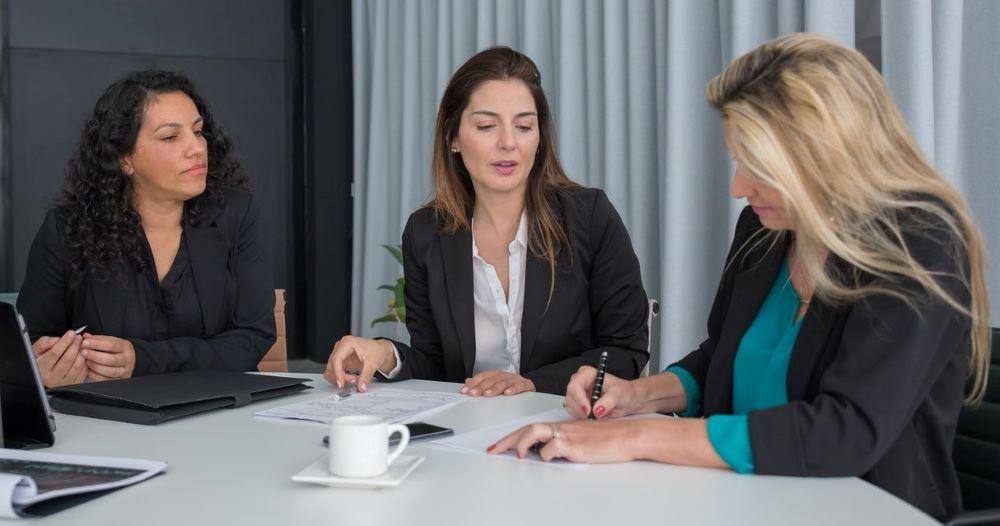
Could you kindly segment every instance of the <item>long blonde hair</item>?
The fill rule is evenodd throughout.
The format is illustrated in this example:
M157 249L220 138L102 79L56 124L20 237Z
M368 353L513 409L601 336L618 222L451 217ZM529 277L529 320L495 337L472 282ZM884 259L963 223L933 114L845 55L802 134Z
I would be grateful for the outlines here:
M925 160L877 70L857 51L818 36L797 34L775 39L734 60L707 87L707 100L720 111L732 134L733 155L747 173L779 191L787 205L799 254L817 254L824 248L858 270L851 276L838 275L819 258L800 257L801 272L816 285L815 295L833 304L855 301L871 294L890 294L911 304L916 298L897 285L903 281L915 282L923 291L941 300L971 320L971 387L965 402L976 405L984 397L990 357L989 300L984 274L984 242L961 194ZM923 217L922 226L947 230L955 241L949 248L956 264L956 275L923 267L906 246L901 218ZM938 282L943 277L958 278L966 290L956 296ZM862 272L877 279L860 279Z

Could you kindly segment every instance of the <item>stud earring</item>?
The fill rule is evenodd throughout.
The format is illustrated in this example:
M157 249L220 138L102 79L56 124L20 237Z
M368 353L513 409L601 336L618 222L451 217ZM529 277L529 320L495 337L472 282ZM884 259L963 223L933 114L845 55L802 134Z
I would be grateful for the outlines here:
M453 153L458 153L459 151L459 149L455 146L453 145L450 150Z

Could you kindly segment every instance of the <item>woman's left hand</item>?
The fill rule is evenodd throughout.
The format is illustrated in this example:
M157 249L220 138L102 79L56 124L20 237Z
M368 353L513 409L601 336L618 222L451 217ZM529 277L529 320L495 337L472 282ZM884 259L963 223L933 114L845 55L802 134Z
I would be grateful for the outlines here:
M632 446L632 438L641 432L642 420L593 421L578 420L560 422L538 423L525 426L503 438L487 449L488 454L500 454L511 449L516 450L518 458L524 458L535 443L545 443L539 452L541 459L547 462L557 458L562 458L572 462L591 463L607 463L628 462L636 459Z
M105 335L93 335L85 332L81 347L81 351L85 359L89 370L88 377L91 381L99 381L122 378L128 378L132 376L134 370L136 358L134 347L128 340Z
M517 374L499 370L492 370L479 373L468 379L459 391L470 396L479 396L492 397L498 395L512 395L524 392L535 391L535 387L532 381Z

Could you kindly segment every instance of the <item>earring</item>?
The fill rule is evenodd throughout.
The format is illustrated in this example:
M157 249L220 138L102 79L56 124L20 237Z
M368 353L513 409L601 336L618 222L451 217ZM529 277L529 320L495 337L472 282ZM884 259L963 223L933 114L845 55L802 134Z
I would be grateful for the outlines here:
M450 151L453 153L458 153L459 151L459 150L456 146L452 145Z

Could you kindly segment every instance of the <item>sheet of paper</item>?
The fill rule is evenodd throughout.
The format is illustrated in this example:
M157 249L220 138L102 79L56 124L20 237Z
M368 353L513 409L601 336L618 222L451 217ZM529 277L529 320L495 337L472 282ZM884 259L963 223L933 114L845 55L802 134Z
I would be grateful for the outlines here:
M336 417L356 415L368 415L379 416L391 423L411 422L464 401L467 397L458 393L412 391L378 386L374 386L366 393L353 393L348 398L340 399L335 395L324 397L257 412L255 416L266 418L301 420L330 424Z
M501 438L525 425L540 422L555 422L571 420L571 416L566 413L565 409L560 408L543 412L500 424L464 433L458 434L435 441L431 445L466 453L487 455L486 449ZM512 451L499 455L495 455L496 458L504 458L563 467L576 467L585 466L585 464L575 464L559 459L546 463L536 454L532 453L523 459L517 459L516 452Z

